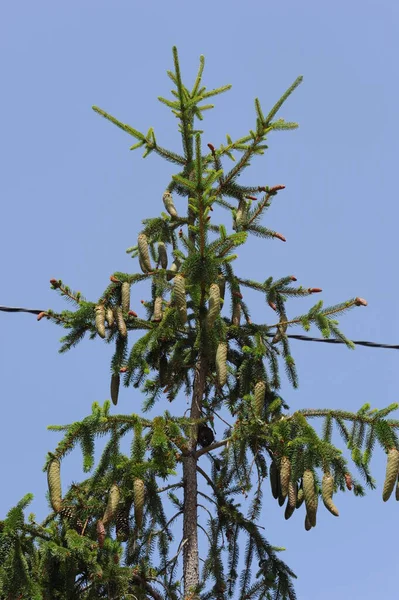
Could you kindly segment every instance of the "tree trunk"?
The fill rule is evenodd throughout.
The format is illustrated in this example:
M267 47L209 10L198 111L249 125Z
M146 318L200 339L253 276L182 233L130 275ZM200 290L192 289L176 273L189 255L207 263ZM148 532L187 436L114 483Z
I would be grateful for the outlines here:
M197 426L193 427L189 442L189 455L184 458L183 465L184 499L183 538L186 542L183 549L183 564L184 594L185 598L195 598L190 595L199 583L199 561L198 544L197 521L197 460L194 455L196 449L197 437ZM190 415L190 419L199 419L201 416L201 409L206 377L206 360L202 356L198 361L196 366L194 380L192 401Z

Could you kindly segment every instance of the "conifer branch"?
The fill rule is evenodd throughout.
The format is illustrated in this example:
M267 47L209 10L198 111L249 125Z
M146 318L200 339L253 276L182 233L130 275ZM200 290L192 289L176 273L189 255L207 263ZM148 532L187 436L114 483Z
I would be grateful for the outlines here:
M230 436L229 438L225 438L225 439L218 442L216 442L202 449L197 451L195 455L197 459L203 455L204 454L209 453L209 452L218 448L224 446L229 443L232 439Z

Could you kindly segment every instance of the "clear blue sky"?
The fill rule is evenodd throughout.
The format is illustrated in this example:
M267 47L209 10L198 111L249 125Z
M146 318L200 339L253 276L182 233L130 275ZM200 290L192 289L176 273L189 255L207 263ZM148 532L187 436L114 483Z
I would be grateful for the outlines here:
M134 243L143 217L157 214L172 169L153 155L143 162L140 153L129 153L130 138L90 110L94 103L144 132L152 125L161 144L179 149L175 120L155 97L168 94L171 86L165 70L172 68L171 46L178 45L184 75L193 78L200 53L206 56L205 82L209 88L231 82L233 91L216 99L216 108L207 114L204 126L209 141L218 146L227 131L232 136L244 135L254 123L253 97L258 96L266 110L300 73L305 81L285 105L280 116L300 123L299 131L271 135L267 156L254 162L249 180L267 185L283 183L287 186L267 215L267 225L285 235L288 243L251 241L251 248L242 252L237 265L245 274L261 279L294 273L302 285L321 287L326 305L360 295L370 303L344 317L341 324L348 337L399 344L397 301L399 290L396 273L397 240L398 80L397 76L399 7L394 1L277 2L257 1L148 2L91 0L63 2L3 2L0 9L1 93L0 195L2 206L0 304L59 309L66 307L49 288L49 278L60 278L93 301L100 296L112 272L134 270L125 249ZM46 431L47 424L69 422L86 416L94 399L101 402L109 396L109 346L87 341L66 356L57 354L62 330L33 316L1 313L1 393L3 416L0 443L2 489L0 511L2 515L28 491L35 493L33 509L41 519L46 512L46 479L42 469L46 452L57 444L57 435ZM386 458L379 449L372 464L379 488L362 500L346 493L335 497L341 513L338 520L321 508L317 528L306 534L301 513L287 522L268 493L262 518L269 541L287 548L284 558L299 575L297 587L300 600L397 598L397 530L399 503L382 503L381 492ZM367 401L378 408L398 400L398 352L391 350L358 348L354 353L342 347L292 342L300 377L300 390L294 391L284 381L283 395L292 407L340 407L355 411ZM120 411L138 411L141 402L137 390L122 390ZM78 452L64 461L65 483L80 476L80 456ZM313 299L292 301L288 308L293 316L310 306ZM253 310L267 321L273 318L259 297L254 299ZM140 312L139 297L133 296L132 308Z

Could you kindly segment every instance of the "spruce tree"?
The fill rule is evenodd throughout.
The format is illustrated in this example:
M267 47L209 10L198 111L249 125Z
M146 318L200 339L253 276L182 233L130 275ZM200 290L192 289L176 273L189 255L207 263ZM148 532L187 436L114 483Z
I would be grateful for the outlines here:
M237 248L249 242L250 233L272 243L285 237L263 224L263 216L284 185L241 185L239 178L255 156L264 154L270 133L295 129L297 124L276 117L279 109L301 82L300 76L267 113L256 98L253 130L235 141L229 136L218 146L212 145L198 127L204 111L214 107L207 100L228 90L229 85L208 91L202 82L203 57L192 89L183 84L177 52L173 48L174 70L167 72L174 86L171 99L159 98L177 118L182 141L181 153L160 146L152 128L144 134L94 106L96 112L134 138L132 149L141 148L175 164L176 172L171 181L159 182L160 215L145 219L129 252L133 259L133 273L115 272L100 298L91 302L59 280L51 280L51 288L72 303L72 309L57 313L51 310L40 313L38 319L48 319L69 331L62 339L61 353L73 348L86 336L113 346L109 401L93 404L91 413L80 422L49 428L63 433L62 440L46 459L50 515L40 524L24 512L32 497L27 494L0 524L0 598L5 599L202 599L295 599L294 573L280 558L280 549L271 544L259 523L264 494L279 503L286 520L299 510L306 532L316 526L319 498L333 518L339 515L334 493L348 491L362 497L364 489L354 472L371 488L376 488L368 466L376 442L387 454L387 467L382 500L388 500L397 484L399 468L398 421L388 417L397 404L378 411L365 404L357 413L327 409L291 409L281 395L281 366L293 387L299 385L287 331L298 324L306 331L316 325L324 338L334 337L353 349L353 345L338 328L337 316L367 302L359 297L325 308L320 300L303 315L292 317L291 299L320 293L321 289L298 286L292 274L275 280L259 268L259 281L248 279L234 269ZM62 461L79 444L87 479L62 490ZM120 385L141 389L143 399L142 412L123 415L116 410ZM246 289L261 293L268 306L269 322L255 323L245 299ZM141 281L148 293L138 314L131 309L130 292ZM175 415L172 403L184 392L191 400L189 411ZM352 456L348 464L332 433L338 432ZM107 438L99 460L95 459L96 440ZM149 410L158 410L156 417L148 418ZM217 220L224 208L225 221Z

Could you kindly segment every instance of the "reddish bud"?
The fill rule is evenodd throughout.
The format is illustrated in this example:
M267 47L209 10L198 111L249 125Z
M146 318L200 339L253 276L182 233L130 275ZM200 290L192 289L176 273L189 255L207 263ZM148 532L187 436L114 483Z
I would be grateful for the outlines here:
M257 198L253 196L252 196L249 195L245 196L245 198L251 200L256 201L257 199Z
M233 294L232 295L240 299L243 299L243 295L239 292L233 292Z
M127 371L127 367L121 367L119 371L121 373L125 373Z
M268 303L271 308L275 311L276 311L276 307L275 303L274 303L270 301Z
M211 218L210 214L206 219L206 221L209 221Z
M291 277L290 277L292 281L297 281L297 278L296 277L292 275Z
M139 301L143 304L145 304L145 301L143 300Z
M352 479L350 474L349 473L345 473L345 476L344 474L347 489L350 491L352 490Z
M137 313L132 310L131 309L128 313L129 316L137 317L138 316Z
M120 282L117 278L112 275L110 277L110 281L114 283L120 283Z
M270 193L272 194L277 192L277 191L285 189L285 185L277 185L270 188L269 189L269 195Z
M215 154L215 150L214 146L210 143L207 144L207 145L211 151L213 155Z
M180 238L183 236L183 231L184 230L180 229L178 234Z
M357 306L367 306L368 303L367 302L365 299L358 297L355 300L356 307Z
M279 233L275 233L274 236L275 237L279 239L284 242L286 242L286 238L281 234Z
M45 315L46 317L46 312L43 311L39 313L37 317L37 321L40 321Z
M58 280L54 279L50 279L50 284L55 288L59 288L60 286L60 282Z
M318 293L322 292L322 289L320 288L309 288L309 293Z

